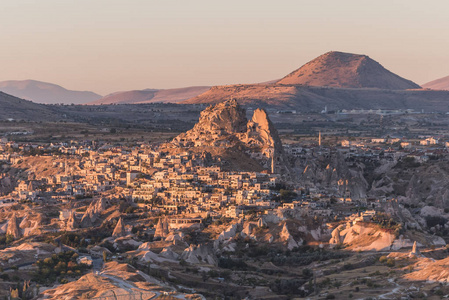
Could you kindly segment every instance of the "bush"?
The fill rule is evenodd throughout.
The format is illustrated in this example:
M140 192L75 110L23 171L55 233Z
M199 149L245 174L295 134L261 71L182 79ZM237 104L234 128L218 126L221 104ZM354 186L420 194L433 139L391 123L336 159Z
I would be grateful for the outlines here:
M381 263L385 263L388 259L386 256L382 256L379 258L379 262Z

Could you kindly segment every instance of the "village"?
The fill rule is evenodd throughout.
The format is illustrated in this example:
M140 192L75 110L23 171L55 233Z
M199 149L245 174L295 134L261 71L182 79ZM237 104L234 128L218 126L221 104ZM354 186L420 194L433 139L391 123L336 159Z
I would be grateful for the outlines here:
M347 264L378 267L371 254L381 251L401 251L418 253L417 247L445 249L446 243L442 236L449 226L444 220L446 214L426 203L416 204L399 187L401 178L390 181L380 178L388 173L388 178L446 161L448 151L443 139L426 136L417 139L341 137L336 139L326 136L282 143L264 110L256 110L252 120L247 121L236 102L230 101L213 110L208 110L193 129L167 143L116 143L87 140L47 143L14 142L14 134L0 139L0 189L1 239L0 264L9 278L22 276L31 282L25 290L34 295L43 293L56 299L63 293L85 297L106 292L99 287L89 287L95 292L83 293L78 282L88 276L111 278L106 270L120 268L125 264L158 280L155 294L190 295L193 299L221 295L258 298L266 294L276 298L290 293L305 296L321 291L326 295L336 287L320 281L321 288L312 287L309 282L312 273L289 268L287 261L301 269L324 259L323 267L313 271L319 274L345 270ZM47 258L52 257L54 263L70 255L72 269L62 266L58 272L45 271ZM238 116L229 129L217 128L225 109ZM233 164L226 162L224 152L235 147L240 149ZM52 289L38 289L36 283L52 286L55 280L61 284ZM273 270L281 268L286 272L280 283ZM259 260L275 264L266 270L258 264ZM72 281L77 287L69 292L63 287ZM133 289L134 295L148 293L148 289ZM356 258L347 252L354 251L367 253ZM41 273L50 272L49 279L42 282ZM381 291L372 287L367 292L375 295ZM191 289L175 287L174 283L181 283ZM248 275L259 267L265 274L258 272Z

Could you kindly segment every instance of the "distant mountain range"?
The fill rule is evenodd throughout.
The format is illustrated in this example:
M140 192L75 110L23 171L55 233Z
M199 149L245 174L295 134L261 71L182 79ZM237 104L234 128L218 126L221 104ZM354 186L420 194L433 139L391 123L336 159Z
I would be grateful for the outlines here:
M151 89L117 92L103 97L91 92L69 91L57 85L30 80L0 82L0 91L19 97L42 103L81 103L94 105L107 104L170 103L193 104L214 104L234 98L242 105L294 109L302 112L321 111L326 105L329 110L350 109L409 109L448 112L449 86L449 76L424 84L424 88L387 70L380 64L367 56L333 51L319 56L281 79L257 84L243 84L211 87L201 86L172 89ZM35 110L44 112L49 110L43 106L35 106L31 103L2 93L0 97L0 113L1 117L21 118L27 116L23 112ZM56 107L47 113L57 112Z
M332 51L319 56L283 78L271 84L256 84L219 86L213 87L208 91L191 99L181 102L185 104L212 104L235 98L240 104L249 105L282 107L303 111L319 111L326 106L330 109L395 109L404 108L431 110L447 110L447 99L449 93L424 90L417 84L401 77L391 72L378 63L367 56L355 54Z
M32 80L13 80L7 81L0 82L0 91L24 99L43 104L55 104L59 103L68 104L82 104L100 99L102 96L89 91L76 91L68 90L58 85L50 83Z
M449 76L447 76L436 80L434 80L422 85L423 89L424 88L435 90L449 90Z
M170 89L151 89L127 91L113 93L95 101L88 103L92 105L109 104L132 104L155 103L177 103L197 96L209 90L211 88L207 86L194 86L192 87Z

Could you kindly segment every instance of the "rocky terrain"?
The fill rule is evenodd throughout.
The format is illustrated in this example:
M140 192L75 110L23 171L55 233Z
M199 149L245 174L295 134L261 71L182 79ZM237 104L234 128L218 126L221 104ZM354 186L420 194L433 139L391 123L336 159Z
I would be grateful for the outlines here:
M355 89L293 85L280 85L272 84L266 85L256 84L254 85L240 85L218 86L212 88L208 91L194 98L181 102L185 104L214 104L222 102L225 99L234 98L242 105L253 107L270 107L280 109L293 109L302 112L321 112L326 105L329 110L356 109L410 109L437 112L447 112L446 100L449 95L447 91L417 90L386 90L365 88L361 89Z
M177 136L171 143L173 146L188 149L193 149L197 147L203 149L210 149L220 148L226 151L229 149L236 149L249 158L258 161L263 168L270 170L280 168L285 168L285 159L282 144L275 128L264 109L255 109L251 120L247 120L245 110L238 104L236 100L229 100L210 107L201 112L198 123L190 130Z

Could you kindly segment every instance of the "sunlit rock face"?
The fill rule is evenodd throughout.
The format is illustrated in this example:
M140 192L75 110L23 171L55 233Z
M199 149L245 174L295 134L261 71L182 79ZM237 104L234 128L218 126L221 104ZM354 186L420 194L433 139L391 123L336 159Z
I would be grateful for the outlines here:
M223 149L238 148L246 152L250 157L259 161L264 168L271 168L274 163L278 164L282 163L283 150L281 141L273 124L270 120L265 110L261 109L256 109L251 120L247 121L245 110L238 104L236 100L229 100L213 106L210 106L201 113L198 123L190 130L177 136L171 143L171 146L180 147L214 147Z

